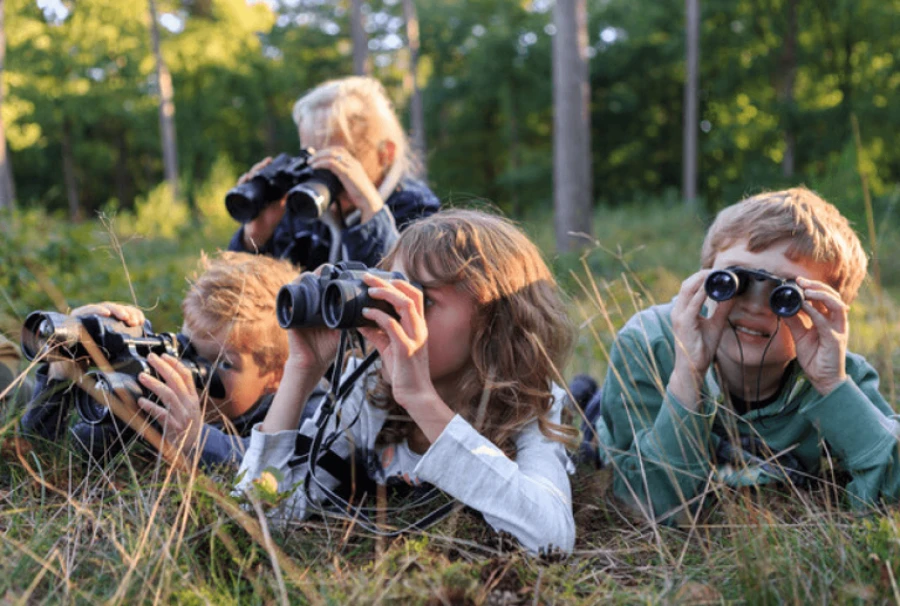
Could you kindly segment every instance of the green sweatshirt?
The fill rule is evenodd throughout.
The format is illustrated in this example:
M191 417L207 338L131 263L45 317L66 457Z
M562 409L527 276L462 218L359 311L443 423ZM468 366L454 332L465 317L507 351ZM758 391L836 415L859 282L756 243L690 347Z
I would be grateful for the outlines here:
M721 469L714 469L712 455L723 436L755 436L775 454L788 450L809 474L818 473L824 447L853 477L847 488L854 505L861 506L882 500L893 501L900 495L900 468L897 445L900 432L900 420L878 391L879 376L863 357L848 352L846 362L847 381L827 396L821 396L806 379L796 359L789 365L787 379L776 401L739 417L728 405L712 369L707 373L703 390L703 402L698 412L690 412L665 389L674 368L674 342L670 318L673 303L648 308L632 317L618 335L611 352L609 369L602 391L602 417L596 422L601 460L614 468L614 494L656 518L671 522L698 504L698 497L710 479L721 478Z

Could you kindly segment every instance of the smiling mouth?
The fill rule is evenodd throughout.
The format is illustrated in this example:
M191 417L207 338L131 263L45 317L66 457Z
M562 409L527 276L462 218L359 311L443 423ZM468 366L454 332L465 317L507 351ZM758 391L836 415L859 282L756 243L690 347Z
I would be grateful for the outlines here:
M751 329L743 326L735 325L734 327L735 331L741 333L756 337L771 338L771 333L764 332Z

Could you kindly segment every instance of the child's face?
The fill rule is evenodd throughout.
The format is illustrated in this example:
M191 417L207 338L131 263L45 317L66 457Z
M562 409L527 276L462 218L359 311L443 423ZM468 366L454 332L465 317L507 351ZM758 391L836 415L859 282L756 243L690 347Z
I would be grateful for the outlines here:
M725 328L717 352L717 358L722 362L728 362L750 368L767 367L780 374L791 360L796 356L794 343L789 330L782 322L779 326L778 318L770 308L769 298L774 282L767 280L759 281L751 280L746 291L737 297L728 318L730 326ZM740 240L716 254L713 269L721 269L731 266L739 266L750 269L761 269L782 278L791 279L801 277L824 282L826 277L825 268L818 264L803 260L791 260L785 255L789 242L778 243L762 251L752 252L748 250L746 240ZM812 325L809 317L802 310L797 316L808 329Z
M471 364L471 353L473 334L472 324L475 312L475 304L469 294L450 284L436 287L424 288L424 305L425 319L428 330L428 350L430 375L435 387L439 389L443 386L452 388L456 387L456 380ZM424 284L434 280L427 272L419 272L416 277ZM400 261L394 263L391 269L408 275Z
M190 340L199 355L211 362L218 361L218 374L224 386L226 395L224 399L208 398L211 404L220 415L233 419L237 418L252 408L259 398L268 393L274 392L277 387L277 379L275 371L264 373L250 353L240 351L223 335L202 335L191 332L185 325L182 331Z

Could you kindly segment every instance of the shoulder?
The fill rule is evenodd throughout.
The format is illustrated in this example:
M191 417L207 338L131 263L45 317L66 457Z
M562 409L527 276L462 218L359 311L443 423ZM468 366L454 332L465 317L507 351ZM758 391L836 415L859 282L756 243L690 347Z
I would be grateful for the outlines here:
M671 312L675 302L670 302L665 304L655 305L640 311L632 316L618 333L617 341L628 340L645 343L649 345L661 341L669 342L673 339L672 332Z
M386 202L393 210L415 207L433 212L440 207L440 202L437 197L424 182L413 178L407 178L402 180L395 190L387 198Z
M846 370L847 374L857 385L860 381L873 376L877 378L877 372L864 356L848 351L846 357Z

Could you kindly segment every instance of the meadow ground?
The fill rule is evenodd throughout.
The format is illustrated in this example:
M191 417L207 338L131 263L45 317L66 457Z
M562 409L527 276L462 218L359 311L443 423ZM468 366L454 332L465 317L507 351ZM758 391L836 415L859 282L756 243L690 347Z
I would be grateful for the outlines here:
M668 603L900 603L900 513L896 508L852 513L846 506L838 470L809 488L735 492L709 485L704 512L680 528L658 526L627 510L609 494L610 472L581 466L573 479L578 538L574 556L529 557L468 512L460 510L426 532L379 539L343 519L325 518L302 524L269 526L252 510L240 510L228 495L228 479L181 472L144 454L118 459L104 469L75 461L63 444L31 444L15 438L16 406L5 405L0 426L0 595L3 603L313 603L523 604ZM138 232L99 222L73 227L40 213L19 213L0 224L0 330L17 341L19 322L33 309L66 309L92 300L140 301L157 330L177 330L186 280L201 249L213 250L227 242L229 224L182 230L166 237L135 237ZM651 205L634 210L597 210L596 241L585 254L550 260L569 297L572 320L580 327L576 351L565 377L584 371L600 379L605 373L605 354L616 329L638 308L670 299L697 263L704 222L675 206ZM882 375L884 395L896 406L894 377L900 328L895 298L900 286L900 250L895 235L887 231L879 247L880 281L869 280L852 314L851 348L869 357ZM553 248L550 216L524 218L523 225L546 252Z

